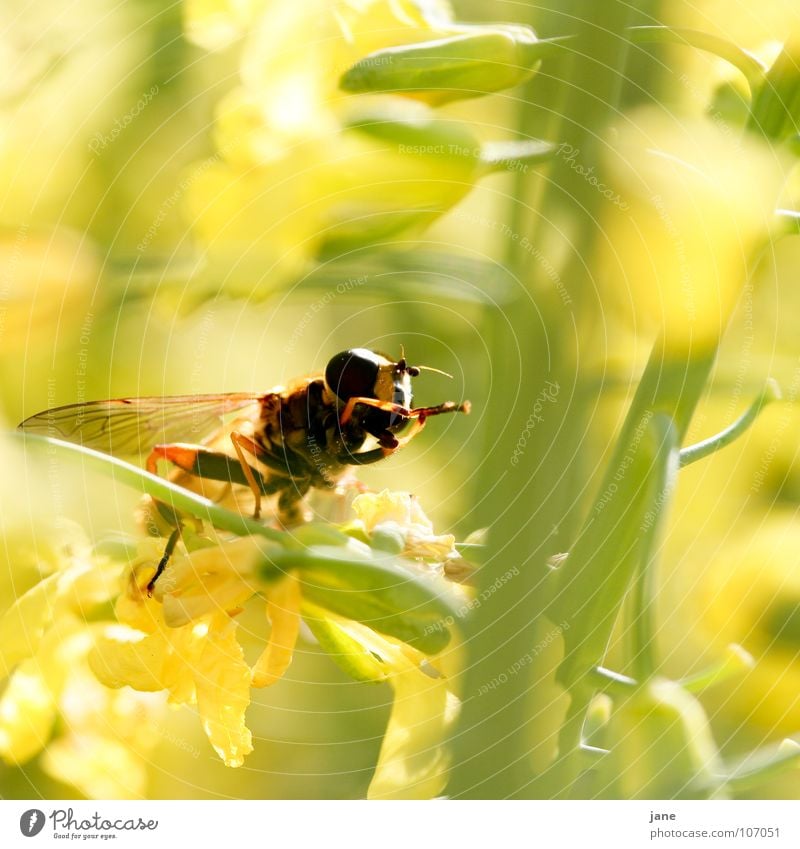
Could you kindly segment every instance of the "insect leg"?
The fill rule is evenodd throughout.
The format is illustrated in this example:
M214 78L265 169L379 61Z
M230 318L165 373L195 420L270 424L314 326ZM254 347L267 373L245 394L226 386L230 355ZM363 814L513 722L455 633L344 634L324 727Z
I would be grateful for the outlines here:
M379 448L359 453L346 453L337 457L337 461L344 465L365 465L375 463L391 455L395 449L385 448Z
M358 396L349 398L340 416L340 425L345 425L352 417L356 405L361 404L389 412L393 412L402 417L411 417L412 411L397 404L372 398L362 397Z
M168 539L164 553L159 563L155 573L147 585L146 589L148 597L152 596L155 584L167 565L170 558L174 552L177 543L181 536L182 531L180 525L173 530Z
M346 465L365 465L377 462L391 455L396 451L408 444L425 426L426 422L423 416L414 420L407 433L398 438L386 431L387 440L384 444L380 444L379 448L359 453L347 453L337 457L337 462ZM387 442L390 437L394 444Z
M232 431L230 436L242 470L255 497L255 504L253 518L258 520L261 510L261 500L262 490L255 478L254 471L246 461L243 448L247 448L253 454L252 448L253 443L237 431Z
M351 397L347 402L340 417L340 425L346 424L352 417L356 405L361 404L396 414L404 418L423 418L447 413L458 412L469 413L470 409L469 401L458 404L449 401L435 406L408 409L394 403L366 397Z
M250 486L250 481L239 461L221 452L215 452L201 446L179 443L156 445L147 460L147 470L157 474L157 460L166 459L183 471L197 477L217 481L235 483L245 486ZM257 470L247 466L254 480L262 493L270 491L268 483Z
M410 411L410 415L423 420L427 417L448 413L462 412L468 414L471 409L471 403L467 401L457 404L454 402L448 401L435 406L414 408Z

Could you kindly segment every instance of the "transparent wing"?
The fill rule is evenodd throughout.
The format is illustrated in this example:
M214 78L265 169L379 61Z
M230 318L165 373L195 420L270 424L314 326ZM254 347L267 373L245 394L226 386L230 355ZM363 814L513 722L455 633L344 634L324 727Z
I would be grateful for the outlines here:
M151 397L129 398L89 402L46 410L27 419L18 426L19 430L43 435L79 444L121 457L134 457L148 453L156 444L174 442L199 443L221 427L226 415L253 406L253 415L257 415L264 395L248 394L218 394L211 395Z

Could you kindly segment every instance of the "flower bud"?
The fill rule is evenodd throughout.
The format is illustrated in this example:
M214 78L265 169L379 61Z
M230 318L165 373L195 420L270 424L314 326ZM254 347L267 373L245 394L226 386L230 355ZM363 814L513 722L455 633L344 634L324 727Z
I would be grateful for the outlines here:
M704 709L696 699L675 682L655 677L627 698L620 701L606 728L608 750L608 772L617 783L612 792L624 798L644 799L686 798L696 795L696 788L703 786L709 793L721 779L722 767Z
M455 100L475 97L509 88L528 80L536 71L545 48L532 30L526 27L525 26L463 27L453 36L375 51L355 63L340 77L340 89L351 93L392 92L418 99L433 105L439 105Z

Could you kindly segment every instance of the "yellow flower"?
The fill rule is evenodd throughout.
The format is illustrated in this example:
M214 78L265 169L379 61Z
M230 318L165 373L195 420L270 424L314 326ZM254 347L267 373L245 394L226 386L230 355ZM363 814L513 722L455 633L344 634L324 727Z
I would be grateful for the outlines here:
M240 85L225 94L216 107L213 138L218 153L190 168L184 182L186 212L212 267L225 268L226 289L249 296L300 276L315 258L403 234L414 236L463 198L491 168L481 159L479 142L458 121L434 119L435 112L424 105L390 96L348 96L338 87L341 74L357 60L382 47L411 44L461 32L463 28L451 20L445 4L419 4L405 0L313 0L303 3L198 0L187 7L187 32L205 46L225 45L241 35ZM363 126L388 126L393 122L409 130L411 138L367 132ZM354 114L365 104L384 113Z
M92 180L94 154L87 142L94 135L106 133L128 108L129 79L136 80L135 69L148 40L133 7L108 0L87 0L78 8L68 0L54 0L49 4L4 3L0 9L0 51L6 70L0 83L0 181L4 187L0 203L0 225L11 226L24 223L37 227L69 226L81 227L91 222L108 187Z
M64 732L49 743L42 754L41 765L52 777L78 788L86 797L100 799L144 798L146 794L148 777L147 768L163 728L165 703L161 694L141 693L131 689L111 690L102 685L84 662L72 667L61 698L61 714L64 719Z
M240 766L253 745L244 719L251 688L276 684L290 665L303 616L324 649L356 680L388 681L396 698L370 793L377 797L425 797L440 794L446 779L447 756L446 737L458 710L457 679L460 662L457 643L436 656L427 656L419 650L304 598L302 574L290 571L269 581L263 578L264 562L284 556L291 565L291 552L257 537L212 540L191 551L176 551L149 598L146 589L160 555L159 540L146 540L125 591L117 601L118 625L103 628L96 637L89 663L101 682L112 688L130 687L143 691L166 690L171 704L195 704L210 743L228 766ZM457 556L452 535L437 535L421 507L410 495L386 492L360 496L357 502L358 521L347 527L375 541L382 534L397 537L404 555L425 560L416 567L429 581L442 581L446 562ZM266 597L266 614L272 626L265 647L251 669L245 661L236 636L236 617L256 596ZM350 553L362 563L372 550L362 542L331 531L342 546L327 546L345 557ZM466 589L450 584L454 597L466 597ZM308 525L308 537L323 533ZM298 544L305 537L302 527L296 533Z
M40 755L40 765L53 776L94 797L135 798L144 795L148 761L164 727L161 717L168 704L195 709L211 746L227 766L240 766L254 745L245 719L252 688L275 685L290 665L304 618L323 649L355 680L390 683L396 697L373 784L373 796L421 797L440 793L446 779L446 738L458 706L459 648L446 617L468 590L444 580L445 569L458 558L452 535L437 535L419 503L408 495L386 492L358 499L359 519L342 528L309 524L296 529L283 546L260 537L227 538L207 527L202 535L189 527L150 595L147 589L164 551L164 539L148 537L140 541L137 558L126 564L98 554L77 525L38 535L33 565L27 566L26 538L10 524L8 510L0 518L6 549L16 546L0 579L16 599L0 616L0 674L9 681L0 693L0 758L18 765ZM252 665L246 660L238 638L238 616L247 606L265 604L269 630L264 646ZM377 543L391 537L408 559L400 560ZM4 505L12 493L0 482ZM115 620L105 613L113 604Z
M257 14L268 5L269 0L184 0L183 7L185 37L196 44L209 50L220 49L227 46L245 33Z
M716 344L770 231L785 174L781 158L754 139L733 137L710 121L697 119L680 123L674 118L647 109L631 114L614 141L600 183L577 151L562 149L561 154L609 199L604 205L605 234L597 263L605 296L640 329L662 332L667 350L703 349Z
M248 705L251 673L236 638L236 622L228 615L255 592L251 586L243 590L241 580L231 564L246 548L246 555L254 552L253 539L246 538L218 547L202 549L184 557L176 555L159 588L158 599L148 597L146 588L160 555L155 557L149 541L125 591L117 603L117 614L122 624L105 630L96 640L90 659L92 669L102 683L113 688L128 686L144 691L167 690L169 702L176 705L196 704L206 736L227 766L240 766L252 749L251 735L245 724L244 714Z
M800 533L793 511L783 519L779 514L764 521L758 529L748 529L745 539L735 539L714 553L696 605L702 637L720 651L725 643L738 642L754 656L755 664L736 687L726 691L726 713L757 725L770 735L795 733L800 722L800 676L798 672L798 655L800 651Z
M52 571L19 596L0 618L0 678L9 678L0 698L0 758L19 765L42 753L41 767L52 776L79 789L83 794L101 798L139 798L145 793L146 765L156 738L149 733L163 706L161 698L146 697L129 690L118 694L105 689L90 672L87 661L96 633L117 626L94 617L97 611L119 593L121 566L93 555L81 530L69 523L51 534L50 548L56 556L52 562L40 561L40 565ZM5 531L5 543L20 552L23 536Z
M377 494L367 493L357 496L353 503L353 509L366 533L372 538L377 534L389 539L396 538L400 553L410 557L445 559L458 556L455 547L455 537L449 534L435 535L432 523L425 514L418 500L408 493L394 492L384 490Z

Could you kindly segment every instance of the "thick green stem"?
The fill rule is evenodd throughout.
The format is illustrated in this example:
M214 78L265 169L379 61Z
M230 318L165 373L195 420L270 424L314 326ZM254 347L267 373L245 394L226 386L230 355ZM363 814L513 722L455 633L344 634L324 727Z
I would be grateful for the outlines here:
M479 593L489 589L512 563L520 574L487 596L468 624L464 706L454 747L454 767L448 794L461 798L552 796L559 791L553 783L533 781L551 759L552 742L541 735L544 712L555 710L541 695L550 649L532 655L532 648L545 635L556 649L561 627L544 616L549 557L565 548L579 520L579 502L575 497L586 478L584 438L592 400L585 386L585 372L577 365L593 342L581 329L597 326L601 308L586 260L594 249L603 197L561 157L556 157L541 199L531 175L516 174L515 200L502 232L507 236L507 264L522 284L519 299L506 314L497 316L491 334L496 343L491 353L494 364L505 371L505 395L490 399L494 420L504 424L492 433L482 481L491 520L490 556L478 574ZM635 20L636 10L625 2L558 1L536 9L535 25L542 31L562 32L579 29L579 38L555 51L527 92L520 130L521 138L543 136L572 144L589 164L599 162L601 139L618 106L628 45L622 31ZM552 258L559 271L550 277L526 246L535 246L537 256ZM507 682L478 697L484 683L500 677ZM537 395L548 397L546 414L535 418ZM523 657L529 659L519 674L507 675ZM546 126L557 115L558 127ZM569 219L568 233L559 225Z
M667 439L660 445L655 461L657 471L651 483L649 506L644 515L644 520L640 526L644 536L638 568L634 581L632 613L633 663L636 676L644 681L654 673L657 667L655 611L656 581L656 561L655 550L674 487L678 466L677 444L671 427Z

